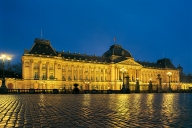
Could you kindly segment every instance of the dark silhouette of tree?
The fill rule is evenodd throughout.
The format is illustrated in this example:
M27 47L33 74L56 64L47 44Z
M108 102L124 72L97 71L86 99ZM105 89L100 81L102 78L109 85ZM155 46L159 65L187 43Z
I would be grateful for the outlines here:
M20 63L13 64L9 63L5 63L4 66L5 73L5 77L14 78L22 78L22 64ZM0 63L0 78L2 78L3 72L3 65L4 64Z

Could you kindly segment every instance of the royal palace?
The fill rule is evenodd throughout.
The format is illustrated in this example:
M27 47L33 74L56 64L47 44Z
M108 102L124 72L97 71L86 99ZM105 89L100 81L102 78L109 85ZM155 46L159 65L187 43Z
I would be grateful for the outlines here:
M49 40L40 39L36 38L33 45L30 50L25 50L23 55L21 59L22 61L22 79L12 79L7 78L6 81L7 88L12 89L73 89L76 82L80 90L122 90L124 77L129 78L129 86L130 90L135 90L136 81L140 86L140 90L148 90L149 81L153 86L152 87L154 91L159 88L159 84L161 84L161 89L166 91L170 84L172 90L182 89L185 88L180 81L180 66L176 68L169 59L165 58L157 60L155 63L139 61L135 61L133 57L130 52L129 52L120 45L115 44L110 47L102 56L90 55L60 51L56 51L51 45Z

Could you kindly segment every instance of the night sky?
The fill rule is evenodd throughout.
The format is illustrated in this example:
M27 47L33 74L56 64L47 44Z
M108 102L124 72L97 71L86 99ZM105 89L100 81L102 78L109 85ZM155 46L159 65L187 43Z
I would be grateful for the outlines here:
M13 59L12 63L16 63L21 61L21 57L24 52L24 48L30 50L34 42L34 38L41 38L41 28L42 30L42 38L50 40L53 47L58 51L70 51L71 53L78 52L84 54L102 56L103 53L109 49L109 47L115 43L120 45L131 53L135 60L155 62L159 59L165 58L169 58L176 67L180 64L184 69L184 73L192 73L192 0L0 0L0 53L7 53L12 55ZM116 42L114 42L114 37L116 37Z

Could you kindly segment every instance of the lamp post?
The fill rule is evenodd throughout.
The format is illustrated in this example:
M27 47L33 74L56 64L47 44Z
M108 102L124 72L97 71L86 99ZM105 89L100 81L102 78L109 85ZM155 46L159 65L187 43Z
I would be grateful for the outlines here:
M149 93L152 93L152 79L150 78L148 90Z
M124 76L124 75L126 71L127 70L123 68L119 70L123 73L123 79L122 92L124 93L126 90L125 89Z
M169 78L169 85L168 90L169 92L173 89L171 89L170 78L172 74L173 73L169 72L167 74Z
M7 59L8 63L9 63L11 59L11 57L6 55L3 53L0 57L0 58L2 61L3 70L2 83L1 88L0 88L3 93L6 93L7 92L7 88L5 84L5 72L4 74L5 70L4 72L5 68L4 70L5 66L5 62Z
M161 93L162 91L162 79L160 74L156 75L158 76L157 79L159 80L158 83L159 81L158 86L158 93Z
M134 92L139 93L140 93L140 89L139 80L140 79L136 78L136 91Z

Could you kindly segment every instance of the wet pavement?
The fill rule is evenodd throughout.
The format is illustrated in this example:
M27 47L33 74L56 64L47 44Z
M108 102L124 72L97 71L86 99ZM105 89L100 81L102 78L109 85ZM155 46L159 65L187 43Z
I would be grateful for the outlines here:
M172 127L180 127L185 128L192 127L192 94L188 93L178 94L173 94L168 94L75 94L32 94L10 95L0 95L0 128L3 127L9 128L13 127L30 128L50 128L48 127L57 128L68 128L72 128L76 127L85 128L103 128L101 127L110 128L114 127L125 128L129 127L134 128L146 128L163 127L167 128Z

